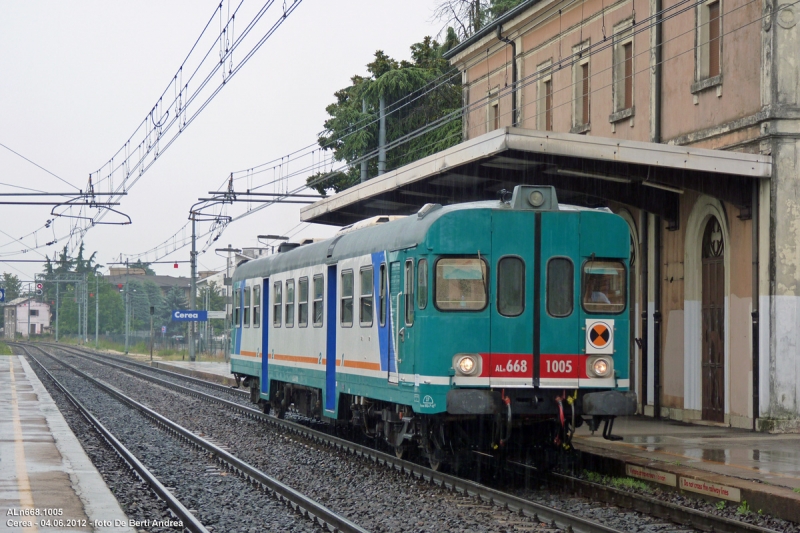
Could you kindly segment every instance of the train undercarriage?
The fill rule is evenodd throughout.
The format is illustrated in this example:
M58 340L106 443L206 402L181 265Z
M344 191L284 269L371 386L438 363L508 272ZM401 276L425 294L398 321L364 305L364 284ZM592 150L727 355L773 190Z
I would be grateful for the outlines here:
M615 415L594 405L589 407L596 412L587 416L582 409L586 395L579 395L578 391L514 389L508 391L472 390L451 405L448 397L449 412L432 415L419 415L409 406L352 395L341 395L339 419L324 416L322 390L297 384L271 381L269 401L260 398L260 385L257 377L243 376L242 386L251 388L251 402L261 404L263 410L282 419L289 412L308 419L318 420L361 436L394 451L399 458L414 457L425 459L434 470L445 467L456 472L467 469L475 460L482 458L497 462L512 461L540 469L548 469L559 463L569 462L573 451L572 438L575 429L586 423L593 432L603 426L603 437L614 440L611 432ZM469 402L481 404L483 412L465 412ZM605 390L600 395L623 394ZM626 398L626 410L632 400Z

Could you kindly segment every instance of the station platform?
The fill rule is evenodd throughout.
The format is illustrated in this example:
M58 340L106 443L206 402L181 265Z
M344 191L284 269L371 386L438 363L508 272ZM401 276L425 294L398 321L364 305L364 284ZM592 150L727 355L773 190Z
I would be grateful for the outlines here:
M135 529L126 526L128 519L98 471L67 424L57 406L26 360L20 356L0 356L0 530L9 532L120 531L135 533Z
M613 434L622 437L622 441L610 441L603 439L601 430L592 435L585 423L574 435L573 444L582 452L584 465L591 469L614 472L618 475L637 478L696 497L702 497L716 501L723 500L739 505L744 501L753 512L760 510L777 517L800 523L800 434L768 434L733 428L690 424L674 421L635 416L618 418L613 427Z
M231 386L235 386L236 382L230 370L230 363L211 361L154 361L150 364L154 367L225 385Z

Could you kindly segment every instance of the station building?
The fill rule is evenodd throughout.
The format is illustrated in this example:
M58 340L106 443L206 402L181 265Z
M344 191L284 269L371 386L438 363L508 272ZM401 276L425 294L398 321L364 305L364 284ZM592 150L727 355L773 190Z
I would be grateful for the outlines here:
M5 322L4 337L11 340L18 336L27 338L33 335L39 335L50 332L50 306L45 303L37 301L33 298L20 297L6 303L3 308Z
M448 60L461 71L463 92L463 143L377 177L302 209L302 220L344 225L369 216L414 213L424 202L448 203L495 198L499 191L521 183L555 185L561 203L608 207L628 221L631 234L631 301L633 382L643 415L777 432L800 430L800 192L797 157L800 150L800 70L796 5L772 0L527 0L447 53Z

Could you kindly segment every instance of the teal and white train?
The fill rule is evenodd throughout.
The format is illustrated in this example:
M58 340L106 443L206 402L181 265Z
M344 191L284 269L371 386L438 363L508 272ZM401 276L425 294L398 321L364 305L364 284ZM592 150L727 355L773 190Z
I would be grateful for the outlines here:
M281 416L290 408L305 416L355 426L369 436L384 440L400 454L416 450L436 467L446 462L459 464L474 451L532 462L543 449L569 449L572 431L586 419L594 430L605 421L604 436L609 437L614 416L634 414L637 401L629 389L628 265L630 249L629 231L623 219L608 211L558 205L553 187L517 186L510 199L445 206L426 204L417 214L405 217L376 217L344 228L331 239L297 247L239 265L235 271L231 371L251 389L251 399Z

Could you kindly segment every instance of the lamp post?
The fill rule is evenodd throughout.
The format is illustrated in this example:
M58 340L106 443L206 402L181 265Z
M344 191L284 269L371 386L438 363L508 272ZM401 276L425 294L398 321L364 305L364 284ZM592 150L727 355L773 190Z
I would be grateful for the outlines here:
M150 361L152 364L153 358L153 334L154 306L150 306Z

